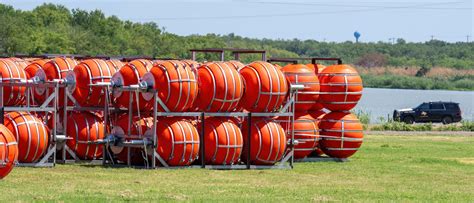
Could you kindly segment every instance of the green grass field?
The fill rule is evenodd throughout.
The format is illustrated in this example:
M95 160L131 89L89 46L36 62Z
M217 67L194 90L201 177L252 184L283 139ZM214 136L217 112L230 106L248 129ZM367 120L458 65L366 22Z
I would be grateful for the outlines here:
M360 151L347 163L297 163L294 170L258 170L222 171L202 169L186 169L152 170L121 168L106 168L98 166L70 165L59 165L54 168L17 168L5 179L0 182L1 191L0 202L19 201L124 201L135 200L144 201L163 200L226 201L230 200L237 201L341 201L386 201L390 200L407 201L429 201L474 202L474 136L418 136L368 135Z

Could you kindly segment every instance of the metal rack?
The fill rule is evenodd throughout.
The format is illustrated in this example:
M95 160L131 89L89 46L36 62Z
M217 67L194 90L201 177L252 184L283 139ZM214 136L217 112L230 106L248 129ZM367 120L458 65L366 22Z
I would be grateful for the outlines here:
M58 102L59 88L64 86L58 82L54 82L42 83L38 81L32 80L10 80L9 83L0 82L0 123L4 125L4 112L16 111L39 112L48 112L52 113L52 117L53 121L57 121L58 106ZM66 136L58 133L57 129L56 122L53 122L53 127L51 135L49 139L50 143L46 152L43 156L38 162L34 163L18 163L17 166L34 167L51 167L55 166L56 160L56 154L58 146L66 140ZM26 87L25 95L26 93L26 106L4 106L3 100L4 96L4 87ZM49 94L49 89L53 88L54 90L42 104L31 104L30 95L33 96L33 87L46 88L46 94Z
M265 50L242 49L234 48L207 48L205 49L191 49L190 51L192 56L192 60L196 61L196 54L199 53L218 53L220 57L220 61L225 61L225 52L229 51L233 56L234 54L234 60L240 60L240 55L243 54L259 54L261 55L261 59L262 61L266 61L267 59Z

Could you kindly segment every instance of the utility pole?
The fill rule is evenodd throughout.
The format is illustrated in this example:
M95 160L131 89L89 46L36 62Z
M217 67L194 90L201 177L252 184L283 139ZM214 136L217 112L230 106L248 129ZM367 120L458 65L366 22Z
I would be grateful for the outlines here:
M434 35L431 35L431 40L434 40Z
M470 35L467 35L466 38L466 42L469 43L469 41Z

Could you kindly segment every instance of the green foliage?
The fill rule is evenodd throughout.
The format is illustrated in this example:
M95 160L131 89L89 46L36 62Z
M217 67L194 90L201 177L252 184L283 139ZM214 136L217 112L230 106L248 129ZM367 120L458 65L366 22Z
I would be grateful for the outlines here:
M364 87L390 88L411 89L436 89L459 90L474 90L474 81L471 76L467 75L450 78L436 78L416 77L412 76L392 75L381 75L361 74L362 80L363 78Z
M366 112L362 110L358 110L356 111L352 110L351 113L355 114L356 116L363 126L363 127L364 130L368 129L368 125L370 124L370 113L368 112Z
M386 122L379 125L372 126L369 130L376 131L474 131L474 122L470 121L463 121L460 123L455 123L447 125L434 125L430 123L418 124L408 124L401 122L397 122L391 121L393 122Z

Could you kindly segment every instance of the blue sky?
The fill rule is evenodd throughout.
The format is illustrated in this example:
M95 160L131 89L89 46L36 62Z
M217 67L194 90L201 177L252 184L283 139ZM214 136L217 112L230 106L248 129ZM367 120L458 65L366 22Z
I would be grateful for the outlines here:
M223 34L234 33L238 35L255 38L290 39L313 39L323 41L339 41L354 40L353 34L357 29L362 35L360 41L389 41L389 38L403 38L409 41L426 41L432 38L453 42L458 41L467 41L466 36L470 34L470 41L473 41L473 0L450 0L446 1L436 0L384 0L380 1L372 0L294 0L183 0L168 1L158 0L62 0L38 1L30 0L0 0L1 3L11 5L18 9L29 10L45 2L49 2L64 5L69 8L80 8L86 10L100 9L107 15L115 15L123 19L139 22L155 21L161 27L165 27L167 31L181 35L214 33Z

